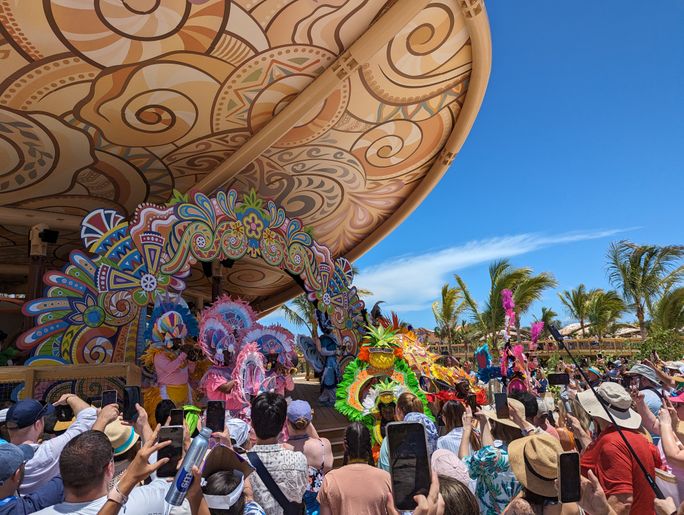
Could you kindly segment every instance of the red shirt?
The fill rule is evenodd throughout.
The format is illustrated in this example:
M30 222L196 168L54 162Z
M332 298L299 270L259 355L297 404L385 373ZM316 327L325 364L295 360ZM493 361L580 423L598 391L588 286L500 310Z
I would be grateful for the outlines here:
M581 457L581 466L582 474L586 476L591 469L597 477L607 497L620 494L633 494L633 499L630 514L655 514L654 505L655 494L642 473L638 465L633 459L627 447L617 431L613 425L600 434L596 440L585 450ZM647 440L645 436L631 430L623 429L623 433L633 448L639 459L651 476L655 478L655 467L662 467L658 451L655 446Z

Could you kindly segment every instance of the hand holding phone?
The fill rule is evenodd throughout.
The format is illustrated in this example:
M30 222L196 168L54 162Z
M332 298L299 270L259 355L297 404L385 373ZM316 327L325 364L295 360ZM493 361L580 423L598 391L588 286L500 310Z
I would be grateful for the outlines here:
M124 397L123 420L133 422L137 419L138 415L136 404L142 404L141 394L139 386L126 386L124 389Z
M431 475L425 430L422 424L415 422L390 422L386 427L389 448L392 489L392 493L395 505L398 510L414 510L417 506L413 496L420 495L428 495L431 484Z
M494 394L496 417L500 419L510 419L510 412L509 408L508 403L507 393L503 392Z
M210 428L214 432L223 432L225 428L225 405L224 401L209 401L207 405L206 416L206 427Z
M171 444L158 450L158 460L168 457L169 461L160 467L157 471L157 476L161 478L170 477L174 477L177 471L178 465L182 455L184 431L183 426L166 426L160 428L159 437L159 443L166 441L171 441Z
M184 421L184 409L172 409L170 413L170 426L182 426Z
M112 404L118 404L118 395L116 390L107 390L102 392L102 396L101 407L103 407Z
M580 463L579 454L575 450L570 452L564 452L559 454L559 477L560 491L559 500L563 503L578 502L581 496L580 469Z

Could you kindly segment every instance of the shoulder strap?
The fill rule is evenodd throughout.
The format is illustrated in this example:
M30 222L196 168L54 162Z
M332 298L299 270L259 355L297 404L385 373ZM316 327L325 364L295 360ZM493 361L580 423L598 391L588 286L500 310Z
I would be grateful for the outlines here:
M284 511L286 513L290 512L292 502L287 499L271 475L268 471L256 452L248 452L247 457L251 464L256 470L257 474L268 490Z

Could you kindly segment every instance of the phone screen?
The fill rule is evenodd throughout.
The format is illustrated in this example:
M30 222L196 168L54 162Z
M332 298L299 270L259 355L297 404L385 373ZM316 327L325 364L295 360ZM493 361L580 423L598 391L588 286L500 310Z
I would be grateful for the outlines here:
M425 430L421 423L414 422L394 422L386 425L390 459L392 489L395 505L398 510L412 510L417 507L413 497L420 494L427 495L430 487L431 477Z
M112 404L117 404L118 400L118 395L116 390L107 390L102 393L102 397L101 406L103 407Z
M139 386L126 386L124 389L124 398L123 419L127 421L136 421L138 414L135 403L140 404L142 403Z
M499 418L507 419L510 418L507 395L504 391L504 393L494 393L496 415L498 419Z
M73 419L74 415L73 409L67 404L55 406L55 414L57 421L64 422L70 421Z
M580 466L579 453L572 451L559 454L559 472L560 494L560 499L561 503L576 502L580 500Z
M184 419L184 409L172 409L170 413L170 424L168 425L175 426L182 426Z
M472 411L474 414L477 410L478 412L479 407L477 403L476 396L475 394L468 394L467 398L466 400Z
M209 401L207 406L206 415L206 426L210 428L214 432L223 432L225 425L225 408L224 401Z
M178 463L182 455L183 433L183 426L166 426L160 428L159 437L159 442L171 441L171 444L158 450L158 460L169 457L169 461L157 470L157 476L161 478L168 477L173 477L176 475Z
M549 385L565 385L569 384L570 379L568 373L551 373L547 375Z

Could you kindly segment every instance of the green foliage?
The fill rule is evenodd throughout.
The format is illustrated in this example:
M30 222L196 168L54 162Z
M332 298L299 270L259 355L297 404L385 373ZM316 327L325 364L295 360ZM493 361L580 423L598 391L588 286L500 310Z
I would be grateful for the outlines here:
M673 290L665 292L658 300L654 307L652 314L652 329L656 331L668 330L672 329L677 330L684 328L684 287L680 287Z
M588 319L591 324L590 331L600 339L610 330L611 331L627 307L621 297L614 291L606 291L599 289L592 292L587 303L587 315Z
M661 359L666 361L671 360L679 360L684 354L684 339L673 330L663 330L655 333L647 338L639 347L639 359L651 358L652 352L656 351Z
M655 300L683 278L684 272L684 265L678 265L679 260L684 256L684 246L671 246L637 245L628 241L620 241L611 244L608 253L608 267L609 277L613 286L621 290L622 296L629 309L634 311L638 320L642 337L646 337L646 316L647 312L653 313Z
M396 339L397 331L381 326L374 326L370 325L365 327L366 332L363 338L363 345L365 346L381 348L394 349L399 345Z
M457 330L458 320L459 315L463 312L466 306L462 298L462 292L456 288L450 287L448 283L442 286L441 295L440 299L432 304L433 315L437 324L435 333L442 339L446 340L451 352L451 347L454 343Z
M570 290L565 290L558 294L560 300L565 307L569 315L575 319L580 323L581 331L581 335L584 336L585 332L585 324L588 318L587 307L589 299L593 292L593 290L587 290L585 284L580 284L577 288Z

